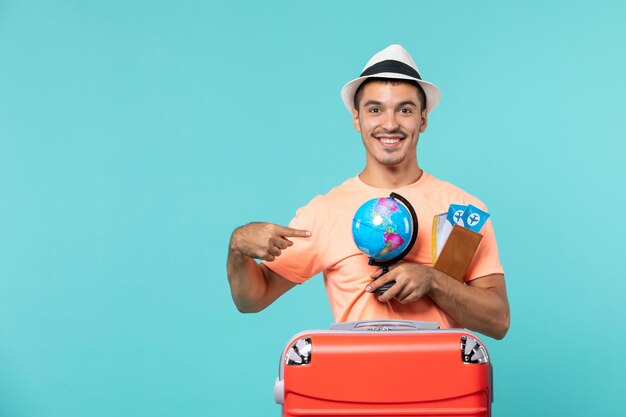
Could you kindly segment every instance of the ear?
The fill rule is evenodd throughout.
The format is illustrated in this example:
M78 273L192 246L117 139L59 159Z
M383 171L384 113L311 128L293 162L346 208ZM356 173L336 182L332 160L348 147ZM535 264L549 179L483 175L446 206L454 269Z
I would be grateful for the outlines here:
M422 133L426 130L428 122L428 114L427 109L423 109L421 113L421 119L420 133Z
M361 130L359 118L359 111L353 108L352 111L352 119L354 127L357 132L361 132Z

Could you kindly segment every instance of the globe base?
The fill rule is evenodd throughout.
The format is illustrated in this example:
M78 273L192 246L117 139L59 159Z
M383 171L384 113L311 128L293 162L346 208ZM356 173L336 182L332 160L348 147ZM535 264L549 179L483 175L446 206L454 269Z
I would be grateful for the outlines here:
M380 294L384 293L385 292L389 289L396 283L395 281L391 281L378 288L373 291L373 293Z

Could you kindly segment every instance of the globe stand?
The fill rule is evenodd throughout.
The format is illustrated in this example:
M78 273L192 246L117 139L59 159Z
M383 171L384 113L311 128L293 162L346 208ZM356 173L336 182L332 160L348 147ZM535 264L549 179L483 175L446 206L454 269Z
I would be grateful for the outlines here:
M368 264L374 266L378 266L382 268L382 272L381 276L389 272L389 267L395 263L403 259L412 249L417 239L418 231L418 219L415 211L412 205L401 195L392 192L389 197L393 199L398 200L407 208L411 216L413 225L412 226L412 232L410 241L406 248L397 256L389 260L381 261L377 260L372 257L369 258ZM376 294L381 294L385 292L395 284L395 281L390 281L372 292Z

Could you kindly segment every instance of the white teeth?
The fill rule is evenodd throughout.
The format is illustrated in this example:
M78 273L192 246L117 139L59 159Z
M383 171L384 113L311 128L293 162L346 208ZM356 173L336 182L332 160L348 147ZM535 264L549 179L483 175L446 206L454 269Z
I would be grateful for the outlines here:
M379 140L385 144L394 144L400 141L398 140L400 139L390 139L382 138Z

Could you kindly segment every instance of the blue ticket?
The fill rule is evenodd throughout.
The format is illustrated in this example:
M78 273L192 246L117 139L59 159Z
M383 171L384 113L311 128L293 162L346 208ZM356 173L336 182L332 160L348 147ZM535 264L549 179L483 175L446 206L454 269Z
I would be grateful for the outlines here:
M450 204L448 212L446 218L452 225L458 224L460 221L464 212L465 211L467 206L459 204Z
M487 220L490 216L490 214L473 205L469 204L461 216L461 220L459 224L470 230L478 233L481 229Z

